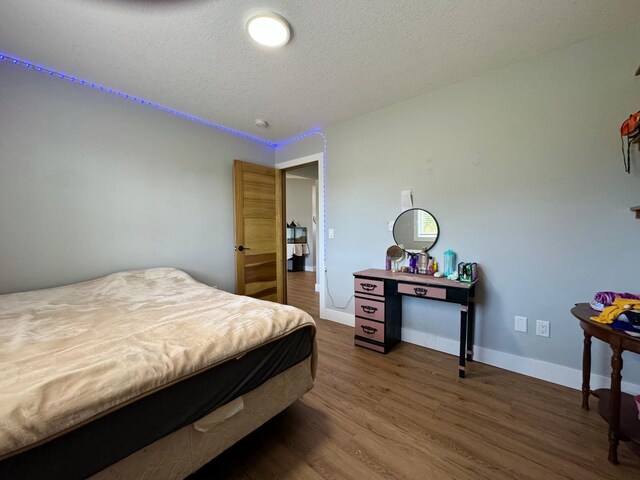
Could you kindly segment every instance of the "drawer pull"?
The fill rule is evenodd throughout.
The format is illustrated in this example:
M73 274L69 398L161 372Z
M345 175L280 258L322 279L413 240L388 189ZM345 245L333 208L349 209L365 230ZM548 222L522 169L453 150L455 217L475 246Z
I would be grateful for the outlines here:
M366 305L361 305L361 307L364 312L365 313L369 314L373 314L379 309L376 307L374 307Z
M362 325L361 327L364 333L371 335L375 334L376 333L378 329L377 328L369 327L371 326Z
M377 285L369 283L362 283L360 284L362 288L362 289L368 292L375 290L375 289L377 286Z
M428 292L428 290L424 288L419 287L416 287L415 286L414 291L417 296L425 296Z

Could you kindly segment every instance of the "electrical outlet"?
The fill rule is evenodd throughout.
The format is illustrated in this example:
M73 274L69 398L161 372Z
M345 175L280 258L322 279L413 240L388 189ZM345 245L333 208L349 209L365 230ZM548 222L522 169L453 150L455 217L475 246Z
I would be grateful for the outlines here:
M536 322L536 335L539 336L546 337L550 337L550 321L538 320Z
M514 330L518 332L527 333L527 317L519 316L515 316L515 323Z

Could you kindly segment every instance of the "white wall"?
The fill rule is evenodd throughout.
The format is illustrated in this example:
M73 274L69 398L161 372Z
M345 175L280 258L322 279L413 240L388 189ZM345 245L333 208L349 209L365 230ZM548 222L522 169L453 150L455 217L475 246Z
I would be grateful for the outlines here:
M627 209L640 203L640 178L637 155L632 175L623 174L618 127L625 117L640 107L640 83L635 71L640 25L503 68L327 128L327 226L335 229L335 239L327 240L327 261L331 292L339 306L348 302L353 290L352 271L383 266L384 250L394 241L386 226L399 212L399 191L412 188L416 206L426 207L438 218L443 234L433 253L440 258L448 247L458 252L460 259L478 261L482 267L476 343L484 348L573 368L580 367L581 333L569 310L574 302L590 300L596 290L639 291L640 254L638 247L640 224ZM168 265L181 267L205 282L233 290L233 254L231 161L236 158L272 165L275 154L266 147L86 89L5 64L0 65L0 289L2 293L68 283L123 269ZM457 339L458 315L454 306L405 298L405 331L446 339ZM278 162L322 151L322 139L315 135L278 149L275 158ZM623 377L640 384L640 361L626 354ZM595 342L594 371L608 374L608 352ZM536 318L551 320L551 339L541 339L531 333ZM513 332L513 315L529 316L529 334Z
M185 270L200 280L232 291L235 287L233 228L232 161L237 158L273 166L275 156L271 148L148 108L18 67L0 62L0 261L0 293L47 287L92 278L120 270L159 266L175 266Z
M640 106L640 79L632 76L638 64L639 26L536 57L326 128L327 148L327 228L335 228L335 239L326 239L329 285L337 306L346 304L353 292L352 272L371 267L384 268L384 251L394 241L386 225L400 212L400 190L413 189L415 205L431 211L439 220L442 236L432 253L442 262L442 251L452 248L461 260L479 262L483 274L478 290L477 344L489 352L501 352L534 360L577 369L581 366L582 333L569 311L575 302L590 301L597 290L640 292L640 220L635 220L628 207L640 204L640 157L637 153L632 175L623 172L618 129L623 120ZM404 336L449 344L458 337L459 318L456 306L404 298ZM276 153L276 161L317 151L317 140L308 139L306 145L284 149ZM609 371L609 351L594 341L594 371L606 376ZM640 361L626 353L624 379L640 384ZM535 336L535 319L551 321L551 339ZM529 317L529 334L514 333L514 314ZM353 302L344 311L353 314Z
M323 153L323 137L318 133L313 133L299 140L285 144L281 146L277 147L275 154L275 160L277 164L309 156L310 155ZM321 171L318 175L322 175Z

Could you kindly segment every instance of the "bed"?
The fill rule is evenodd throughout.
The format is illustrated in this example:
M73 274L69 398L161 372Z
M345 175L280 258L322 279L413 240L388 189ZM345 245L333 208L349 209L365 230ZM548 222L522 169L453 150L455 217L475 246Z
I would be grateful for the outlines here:
M178 269L158 268L113 274L87 282L55 288L0 296L0 478L184 478L311 390L316 366L315 323L310 316L297 308L230 294L202 284Z

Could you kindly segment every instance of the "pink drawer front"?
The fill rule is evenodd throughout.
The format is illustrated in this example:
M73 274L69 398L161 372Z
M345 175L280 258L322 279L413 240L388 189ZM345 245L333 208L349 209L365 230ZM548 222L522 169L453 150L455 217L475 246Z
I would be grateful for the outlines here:
M399 283L398 286L398 292L401 294L405 294L414 296L432 298L445 300L447 292L446 288L432 287L433 286L411 284Z
M356 316L355 334L360 337L367 338L384 344L384 324L371 321L357 317Z
M355 315L380 322L384 322L384 302L377 301L361 298L356 297L355 302Z
M356 293L363 293L384 296L384 280L375 280L359 278L354 278L354 289Z
M384 353L385 351L385 347L366 342L358 339L354 339L354 344L357 346L363 347L368 349L373 350Z

